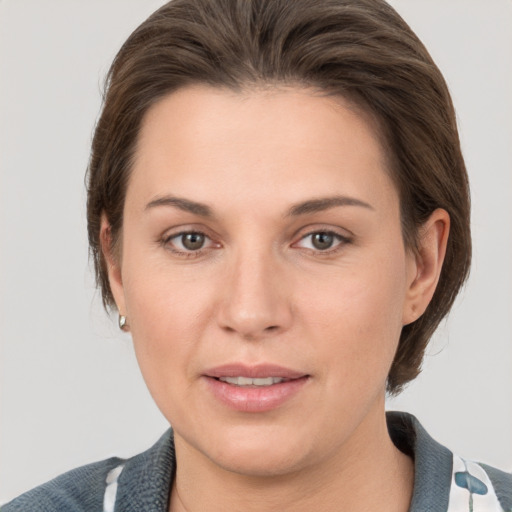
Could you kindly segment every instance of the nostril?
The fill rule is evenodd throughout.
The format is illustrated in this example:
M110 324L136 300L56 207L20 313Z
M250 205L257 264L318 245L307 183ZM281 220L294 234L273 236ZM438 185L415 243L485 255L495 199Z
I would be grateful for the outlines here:
M265 331L274 331L278 329L278 326L276 325L272 325L274 326L267 326L269 327L265 328Z

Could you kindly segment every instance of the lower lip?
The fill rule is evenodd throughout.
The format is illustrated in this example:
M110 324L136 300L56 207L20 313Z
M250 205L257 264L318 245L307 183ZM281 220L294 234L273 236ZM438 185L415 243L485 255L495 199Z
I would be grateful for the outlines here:
M264 412L276 409L295 396L309 380L309 376L299 378L267 386L238 386L227 383L211 377L205 377L207 383L214 396L225 405L235 410L245 412Z

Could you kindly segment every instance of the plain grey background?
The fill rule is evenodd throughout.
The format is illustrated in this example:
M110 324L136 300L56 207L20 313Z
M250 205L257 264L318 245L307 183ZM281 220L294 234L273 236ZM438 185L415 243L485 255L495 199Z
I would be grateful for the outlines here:
M92 131L100 106L100 89L109 64L125 37L163 1L151 0L0 0L0 338L1 342L0 503L73 467L113 455L128 456L149 447L168 426L148 394L136 364L129 336L121 333L103 311L88 267L83 182ZM448 80L458 114L462 140L473 192L474 265L468 286L431 344L421 377L388 406L416 414L433 436L459 454L512 470L512 89L512 2L508 0L393 0L393 4L423 40Z

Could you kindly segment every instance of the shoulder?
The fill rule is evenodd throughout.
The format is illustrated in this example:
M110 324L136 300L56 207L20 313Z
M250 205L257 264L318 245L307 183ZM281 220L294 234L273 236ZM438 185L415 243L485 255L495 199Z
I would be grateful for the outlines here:
M78 468L68 472L20 496L1 508L1 512L84 512L110 510L121 510L125 512L140 511L165 511L167 506L170 484L174 475L175 465L174 447L172 430L168 430L150 449L126 460L115 457Z
M484 510L490 512L512 512L512 474L497 469L490 466L463 459L433 439L425 430L414 416L404 413L391 412L387 414L389 432L396 446L415 460L415 481L411 512L430 510L444 510L448 512L464 512L472 510Z
M505 512L512 512L512 473L505 472L482 463L480 465L488 476L492 484L494 490Z
M103 509L103 502L107 476L110 471L124 461L118 458L112 458L98 462L74 469L44 484L29 491L2 507L1 512L29 512L34 511L55 512L74 511L79 512Z

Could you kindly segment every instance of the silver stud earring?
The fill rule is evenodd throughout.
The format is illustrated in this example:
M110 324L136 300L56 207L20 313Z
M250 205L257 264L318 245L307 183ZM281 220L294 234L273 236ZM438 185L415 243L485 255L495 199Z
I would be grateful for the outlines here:
M127 318L123 315L119 315L118 324L121 331L127 332L128 330Z

